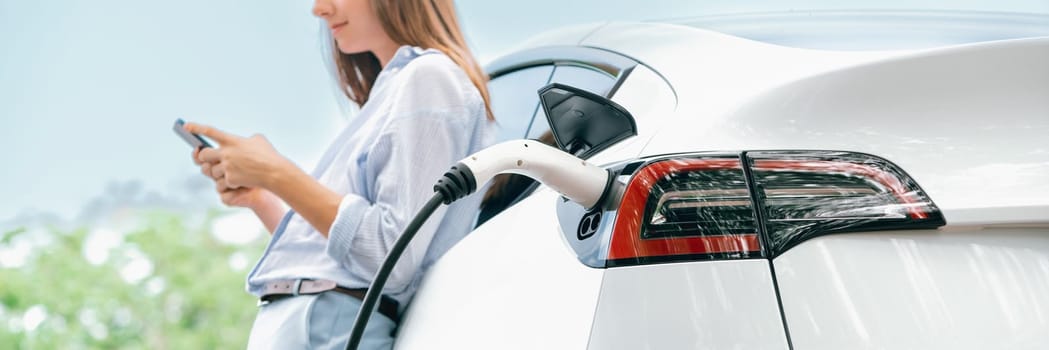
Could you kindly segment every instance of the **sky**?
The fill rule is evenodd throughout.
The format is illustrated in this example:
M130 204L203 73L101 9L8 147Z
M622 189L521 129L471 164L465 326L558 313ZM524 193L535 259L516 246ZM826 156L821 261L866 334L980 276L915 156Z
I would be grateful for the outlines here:
M0 232L25 222L87 220L120 207L137 206L160 208L211 207L221 206L206 180L190 162L190 149L170 131L175 118L205 123L243 135L258 133L266 135L279 151L309 170L329 141L353 115L348 103L339 96L321 50L321 25L310 15L311 1L186 0L174 1L106 0L0 1L0 150ZM705 1L663 0L509 1L471 0L456 3L470 45L483 63L492 60L534 34L565 25L612 20L640 20L697 15L729 14L756 11L868 8L861 3L824 0L796 1ZM1049 0L996 1L964 0L946 2L889 0L877 2L877 8L963 9L1049 13Z

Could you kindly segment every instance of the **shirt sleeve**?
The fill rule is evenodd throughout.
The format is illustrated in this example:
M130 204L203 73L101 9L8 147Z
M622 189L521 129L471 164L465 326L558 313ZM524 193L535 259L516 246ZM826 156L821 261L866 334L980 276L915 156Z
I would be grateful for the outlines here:
M407 106L428 105L417 98L401 96L391 113L395 113L368 153L364 162L365 187L372 198L353 193L344 196L330 231L326 252L358 278L368 281L372 279L387 254L419 209L434 195L433 185L448 168L467 155L473 125L467 117L476 114L466 105L455 105L437 108L427 107L405 112ZM397 293L408 287L421 264L447 208L442 205L423 225L398 261L387 282L385 291ZM416 96L433 98L433 93Z
M467 146L463 140L461 128L452 123L446 115L457 111L450 110L443 113L429 112L407 118L399 118L390 125L389 132L382 135L368 156L366 173L371 180L371 193L375 194L374 202L354 192L344 196L329 234L327 253L364 280L371 280L387 254L412 218L433 195L433 185L448 168L465 155ZM387 284L386 290L397 291L408 285L420 264L447 208L442 206L422 226L392 272Z

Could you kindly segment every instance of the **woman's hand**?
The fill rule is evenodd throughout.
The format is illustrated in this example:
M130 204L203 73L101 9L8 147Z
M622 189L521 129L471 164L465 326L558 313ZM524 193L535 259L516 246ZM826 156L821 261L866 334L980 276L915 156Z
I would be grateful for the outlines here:
M216 191L220 196L221 200L225 205L233 207L241 207L253 209L267 205L272 201L280 201L277 197L268 191L257 187L248 187L230 188L226 186L223 174L217 177L214 175L220 163L216 163L204 162L200 160L199 153L202 149L195 149L192 155L194 163L201 167L201 173L215 181Z
M221 185L229 189L237 189L245 187L268 188L270 183L283 174L297 170L296 166L279 154L263 136L257 134L251 137L246 138L226 133L212 127L193 123L186 123L184 127L188 132L204 135L218 142L219 148L204 148L195 154L195 159L201 163L203 171Z
M223 132L208 126L191 123L186 123L184 127L186 131L207 136L220 144L219 149L205 148L196 153L197 158L202 165L202 169L218 183L220 191L223 188L233 191L228 194L230 201L242 197L251 199L250 191L245 193L235 191L242 188L260 188L271 193L286 203L307 221L320 233L326 237L338 211L343 196L326 187L279 154L266 139L259 135L245 138ZM254 209L268 227L275 226L281 217L272 215L273 210L261 214L259 208ZM273 221L267 220L274 217L278 219ZM226 192L221 191L225 200Z
M242 207L252 209L270 233L274 233L277 226L286 209L284 202L277 196L270 191L257 187L250 187L228 188L224 180L224 176L217 178L213 176L213 169L219 163L202 162L198 153L203 149L197 149L192 153L194 163L200 166L203 174L215 181L216 190L219 194L223 204L233 207Z
M216 182L217 191L220 195L221 200L225 205L235 207L241 207L253 209L259 208L279 200L275 195L268 191L257 187L243 187L234 189L230 189Z

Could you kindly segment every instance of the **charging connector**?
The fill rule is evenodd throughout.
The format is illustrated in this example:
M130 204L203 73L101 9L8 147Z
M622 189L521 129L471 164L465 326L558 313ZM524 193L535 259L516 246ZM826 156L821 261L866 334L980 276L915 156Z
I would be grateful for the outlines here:
M610 176L607 170L589 163L558 149L533 140L513 140L492 146L465 158L453 167L435 186L435 190L445 194L446 204L464 196L476 190L476 185L486 183L496 175L506 173L512 173L526 176L534 179L587 208L592 208L600 202L607 186Z
M477 190L477 185L486 183L496 175L506 173L520 174L534 179L587 208L592 208L602 203L612 178L608 171L560 150L532 140L513 140L492 146L469 156L450 168L434 186L434 195L411 221L385 258L367 292L357 315L347 346L347 350L357 350L370 316L374 311L388 277L399 258L420 227L441 204L449 204L470 194Z

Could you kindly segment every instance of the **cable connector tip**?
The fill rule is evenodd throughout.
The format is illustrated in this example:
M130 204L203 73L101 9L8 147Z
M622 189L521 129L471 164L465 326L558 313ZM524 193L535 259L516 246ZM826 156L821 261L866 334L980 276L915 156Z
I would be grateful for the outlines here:
M468 166L460 162L450 168L438 181L434 186L434 192L440 193L443 198L443 203L447 205L472 193L476 190L476 181L474 175Z

